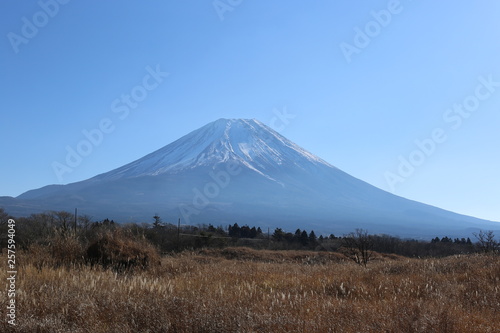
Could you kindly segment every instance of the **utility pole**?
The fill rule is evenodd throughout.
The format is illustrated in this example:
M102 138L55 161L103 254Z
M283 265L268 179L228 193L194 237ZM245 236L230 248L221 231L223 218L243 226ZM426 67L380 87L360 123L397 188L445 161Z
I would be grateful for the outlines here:
M177 241L179 247L180 245L180 221L181 221L179 217L178 222L178 226Z
M77 208L75 208L75 214L74 227L74 231L76 237L77 229Z

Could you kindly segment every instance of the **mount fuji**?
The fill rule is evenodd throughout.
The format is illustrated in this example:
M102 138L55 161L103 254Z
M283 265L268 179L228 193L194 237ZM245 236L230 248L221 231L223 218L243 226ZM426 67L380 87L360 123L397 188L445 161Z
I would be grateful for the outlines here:
M156 212L166 221L176 221L179 216L187 224L211 223L215 225L234 223L283 228L292 230L296 228L314 229L316 232L342 234L361 227L372 233L383 233L405 237L428 238L443 235L462 237L480 229L500 230L500 224L458 214L396 196L353 177L305 150L257 120L237 119L219 119L200 128L156 151L124 166L80 182L63 185L51 185L26 192L16 198L0 197L0 206L13 215L21 216L48 210L72 210L76 207L82 212L96 219L108 218L123 222L149 222Z

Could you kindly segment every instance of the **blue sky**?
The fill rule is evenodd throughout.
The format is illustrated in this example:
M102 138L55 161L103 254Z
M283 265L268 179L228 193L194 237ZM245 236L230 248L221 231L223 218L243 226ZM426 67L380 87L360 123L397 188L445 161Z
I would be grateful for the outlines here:
M262 0L152 1L70 1L66 0L14 1L0 2L0 86L2 93L0 195L16 196L27 190L50 184L75 182L115 168L141 157L218 118L256 118L267 124L276 124L277 113L294 115L277 128L283 135L351 175L398 195L468 215L500 221L500 156L499 152L500 136L500 3L493 1L470 2L390 1L266 1ZM88 154L70 166L65 162L68 147ZM93 134L94 144L85 147L85 132ZM56 174L54 164L69 167Z

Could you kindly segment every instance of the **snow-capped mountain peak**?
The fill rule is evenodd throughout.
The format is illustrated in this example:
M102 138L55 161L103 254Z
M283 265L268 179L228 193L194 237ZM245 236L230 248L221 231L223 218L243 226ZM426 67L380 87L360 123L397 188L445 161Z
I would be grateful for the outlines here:
M295 144L261 122L255 119L219 119L200 128L186 135L166 146L133 162L112 171L96 176L95 179L102 180L114 180L122 178L130 178L148 175L153 176L169 173L173 173L202 166L212 166L232 160L240 162L245 166L269 178L268 171L294 162L296 167L307 169L317 165L332 167L331 165Z

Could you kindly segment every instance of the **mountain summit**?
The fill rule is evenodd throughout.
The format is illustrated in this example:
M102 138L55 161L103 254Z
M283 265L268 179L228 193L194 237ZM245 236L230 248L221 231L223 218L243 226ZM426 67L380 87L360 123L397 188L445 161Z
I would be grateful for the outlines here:
M110 180L143 176L153 176L177 173L199 167L212 167L229 161L236 162L263 175L272 170L279 170L296 161L306 162L312 165L321 164L331 167L326 162L306 151L257 120L253 119L219 119L196 130L168 145L138 160L110 172L100 175L95 179L104 180Z
M280 227L291 230L299 227L324 232L340 234L359 228L366 228L372 233L384 233L409 237L464 236L480 229L498 229L500 224L461 215L399 197L379 189L349 175L300 147L256 119L219 119L192 132L158 150L124 166L83 181L66 185L52 185L26 192L16 198L0 198L0 205L13 215L26 215L33 212L48 210L71 210L76 208L96 219L110 218L125 222L149 221L156 212L168 221L181 217L184 224L211 223L217 225L233 223L257 225L264 227Z

